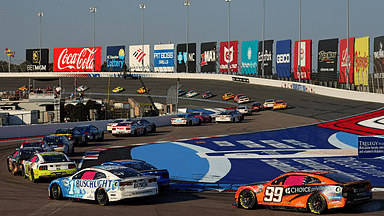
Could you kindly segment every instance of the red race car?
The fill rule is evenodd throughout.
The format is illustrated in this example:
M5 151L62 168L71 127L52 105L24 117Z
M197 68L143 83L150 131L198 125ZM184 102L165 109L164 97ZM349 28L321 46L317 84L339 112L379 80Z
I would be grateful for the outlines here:
M264 184L252 184L239 187L235 195L235 201L234 206L250 209L257 207L259 205L266 205L272 207L278 207L279 209L300 210L308 210L316 214L320 214L328 209L337 208L342 208L349 204L353 204L370 201L372 200L372 190L370 180L365 180L357 179L351 175L346 174L333 171L317 171L313 170L311 171L289 172L278 177Z

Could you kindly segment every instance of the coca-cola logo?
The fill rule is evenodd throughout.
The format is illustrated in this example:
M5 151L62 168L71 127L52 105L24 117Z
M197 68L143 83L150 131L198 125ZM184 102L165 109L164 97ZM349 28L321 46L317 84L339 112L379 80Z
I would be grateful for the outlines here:
M98 49L92 50L89 48L84 48L79 52L78 53L74 52L73 53L69 52L67 48L63 50L59 56L57 63L58 67L58 69L62 70L67 68L72 69L82 70L91 69L93 68L93 64L94 54L97 50Z

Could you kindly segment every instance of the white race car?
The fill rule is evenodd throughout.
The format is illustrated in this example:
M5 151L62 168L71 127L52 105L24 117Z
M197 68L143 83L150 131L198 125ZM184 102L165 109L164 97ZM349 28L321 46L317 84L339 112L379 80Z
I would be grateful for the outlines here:
M273 108L274 104L275 104L275 100L273 99L267 99L269 100L265 100L264 105L263 103L264 109Z
M140 124L136 121L125 121L119 123L115 126L112 127L112 134L113 136L128 135L134 135L134 136L143 134L146 135L147 133L147 131L146 126Z
M190 125L188 126L196 125L200 125L201 123L201 119L193 114L189 113L190 114L180 114L175 117L174 116L171 120L171 124L174 125Z
M238 106L236 109L237 111L244 115L252 115L252 112L250 107L246 106Z
M250 101L248 97L244 96L241 96L241 98L240 96L236 102L239 104L244 103L246 103Z
M152 196L158 194L158 186L156 176L144 175L133 169L124 166L114 165L105 165L103 166L97 166L84 169L69 177L56 179L51 182L48 188L49 196L52 199L61 199L65 197L76 199L84 199L97 201L101 205L105 205L111 202L131 198L135 198Z
M84 85L82 85L78 87L75 89L79 92L83 92L89 89L90 88Z
M113 126L115 126L124 121L127 121L124 119L118 119L114 120L111 122L107 124L107 131L111 133L112 131Z
M216 116L215 119L216 123L223 122L233 122L233 123L237 122L241 122L243 118L242 114L240 113L236 110L229 110L225 111Z

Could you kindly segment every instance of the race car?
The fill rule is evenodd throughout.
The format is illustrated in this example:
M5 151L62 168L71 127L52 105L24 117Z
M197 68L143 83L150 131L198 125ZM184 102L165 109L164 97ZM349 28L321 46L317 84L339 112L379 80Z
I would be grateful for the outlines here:
M320 214L328 209L345 207L348 204L353 204L372 200L371 184L369 180L359 180L350 175L333 171L310 170L312 171L288 172L264 184L251 184L239 187L235 195L235 201L234 206L250 209L254 208L259 205L266 205L272 207L277 207L286 209L309 210L313 213Z
M151 91L147 88L142 87L138 89L137 90L138 95L139 94L143 94L148 92Z
M264 104L263 102L264 109L268 109L273 108L273 106L275 102L275 100L273 99L268 99L266 100L265 100Z
M36 148L40 147L41 148L45 148L46 146L42 140L27 140L29 141L24 141L19 148Z
M151 132L152 133L156 132L156 124L153 122L149 122L148 120L144 119L137 119L136 121L141 125L145 126L147 131L147 132Z
M239 104L245 103L249 102L249 98L245 96L240 96L237 100L236 102Z
M256 111L260 111L264 110L264 107L262 103L258 102L253 102L255 103L252 103L250 107L252 112Z
M87 135L83 134L79 131L77 129L71 128L61 128L56 131L55 134L62 135L66 136L69 141L73 140L74 144L74 146L83 146L88 144L88 139Z
M89 89L90 88L84 85L81 85L75 89L79 92L83 92Z
M43 152L46 150L40 147L27 147L25 148L16 149L16 151L12 154L7 156L7 165L8 171L13 173L13 175L16 175L22 171L23 162L28 159L37 152Z
M147 133L147 131L146 126L140 124L136 121L126 121L118 123L118 125L112 127L112 134L113 136L130 135L136 136L139 135L146 135Z
M80 131L83 134L87 135L89 141L102 141L104 138L104 134L103 130L100 129L93 125L79 125L73 128L76 129Z
M178 91L178 96L181 96L186 94L186 92L184 90L180 89Z
M186 97L189 98L197 96L198 94L196 91L192 90L186 93Z
M48 145L51 148L55 151L63 152L64 153L68 155L72 155L74 152L74 141L69 141L65 135L51 134L53 135L50 135L44 136L43 140L44 144Z
M24 178L28 178L35 183L38 179L49 178L55 178L74 174L78 170L75 162L70 160L64 153L60 152L39 152L41 153L36 153L25 162L23 167L23 171L22 173Z
M282 100L276 100L275 104L273 106L273 110L282 109L286 109L287 107L287 103Z
M130 119L117 119L115 120L114 120L111 122L107 124L107 131L111 133L112 133L112 127L117 125L119 123L125 121L130 121Z
M148 197L158 194L158 188L157 181L155 176L146 176L133 169L127 167L114 165L110 165L106 166L97 166L84 169L69 177L56 179L51 182L48 188L49 198L58 200L64 197L75 199L82 199L93 200L102 205L106 205L110 202L131 198Z
M225 93L222 97L223 100L226 101L234 98L235 96L231 93Z
M117 87L116 88L112 90L112 92L117 93L119 93L125 91L125 89L123 87L119 86Z
M119 165L131 168L136 170L142 174L145 175L151 175L156 176L158 185L160 191L166 189L164 188L169 188L170 184L169 173L166 169L159 169L152 165L144 161L135 159L128 159L126 160L117 160L103 163L102 165Z
M203 95L202 93L202 98L205 99L206 99L210 98L214 96L210 91L205 92Z
M251 109L247 106L238 106L236 109L237 111L244 115L252 115L252 113Z
M171 125L186 125L190 126L195 125L200 125L201 123L201 122L200 118L195 116L194 114L190 113L186 114L179 114L175 117L171 118Z
M233 101L237 103L237 101L238 101L240 97L245 96L244 94L239 94L235 95L233 99L235 100Z
M225 122L233 122L233 123L237 122L241 122L243 118L243 115L236 110L228 110L223 112L222 112L215 117L215 121L216 123Z
M202 123L211 122L212 122L212 118L211 115L205 112L195 112L193 113L195 117L199 117Z

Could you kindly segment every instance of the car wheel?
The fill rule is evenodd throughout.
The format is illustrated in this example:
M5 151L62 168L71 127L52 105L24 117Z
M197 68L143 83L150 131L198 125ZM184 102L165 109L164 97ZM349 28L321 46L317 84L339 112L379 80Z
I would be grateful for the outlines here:
M197 125L201 125L202 121L201 122L200 118Z
M133 135L136 136L137 136L137 130L135 130Z
M54 199L58 200L62 199L63 195L62 196L62 191L59 185L57 184L53 184L50 189L51 198Z
M104 139L104 132L102 132L101 135L100 141L103 141Z
M84 146L88 145L89 139L88 141L88 137L85 137L85 142L84 140L83 146Z
M241 192L239 196L239 205L245 209L250 209L254 208L257 202L257 199L255 194L252 190L246 189Z
M107 193L103 188L101 188L97 190L96 193L96 201L101 205L107 205L109 201Z
M13 168L12 162L11 164L7 158L7 167L9 172L10 172L14 169Z
M21 174L24 179L27 178L24 167L22 167Z
M236 121L235 117L234 119L233 117L232 122L235 123Z
M147 131L148 130L144 129L143 135L147 135Z
M188 124L190 126L192 126L192 121L189 121Z
M323 195L319 194L313 194L308 200L308 205L307 205L309 209L312 213L319 214L323 213L327 208L327 203Z
M154 125L151 132L154 132L152 133L156 132L156 125Z
M30 174L30 176L29 177L31 182L36 183L36 179L34 178L34 174L33 169L31 169Z

